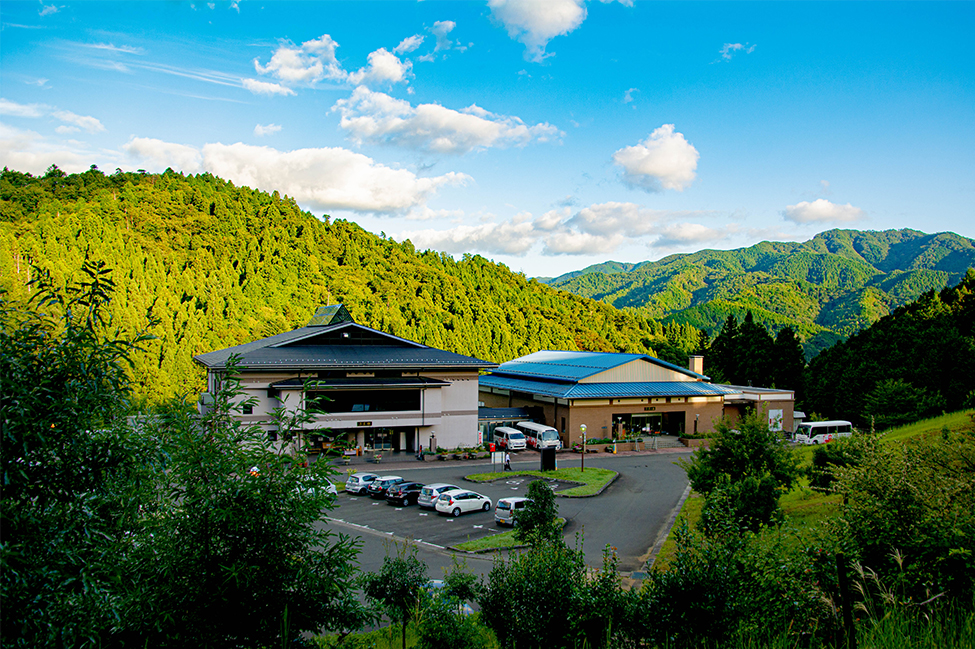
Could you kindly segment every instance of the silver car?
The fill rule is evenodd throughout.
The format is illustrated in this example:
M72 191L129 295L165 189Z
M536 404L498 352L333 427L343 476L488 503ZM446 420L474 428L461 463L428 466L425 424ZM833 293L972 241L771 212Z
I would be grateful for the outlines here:
M379 475L371 473L356 473L349 476L345 484L345 492L361 495L365 494L370 483L376 479Z
M523 510L529 499L522 497L509 497L498 500L495 510L495 521L500 526L506 525L513 527L515 524L515 512Z
M445 483L434 483L427 485L422 489L417 502L420 507L434 510L436 501L443 492L459 489L456 485Z

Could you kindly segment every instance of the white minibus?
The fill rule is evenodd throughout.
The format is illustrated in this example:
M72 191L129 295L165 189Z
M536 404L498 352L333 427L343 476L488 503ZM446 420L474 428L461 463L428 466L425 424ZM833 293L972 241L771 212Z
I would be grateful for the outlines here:
M799 425L795 434L795 442L805 444L816 444L827 443L843 437L851 437L853 429L851 422L843 420L830 420L832 421L810 422L805 422Z
M562 445L558 432L555 428L533 422L518 422L516 425L518 429L522 431L526 437L528 446L536 449L551 448L561 449Z

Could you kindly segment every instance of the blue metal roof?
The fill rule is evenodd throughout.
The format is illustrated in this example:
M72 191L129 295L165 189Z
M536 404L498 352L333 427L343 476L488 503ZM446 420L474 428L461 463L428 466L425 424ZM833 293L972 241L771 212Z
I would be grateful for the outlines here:
M546 350L533 353L501 364L493 373L504 375L533 377L575 382L616 367L641 359L701 380L707 377L645 354L568 351L556 351Z
M567 399L656 397L675 396L679 397L700 396L716 396L741 393L730 387L699 381L612 383L560 383L542 380L535 380L490 374L479 377L479 386L487 387Z

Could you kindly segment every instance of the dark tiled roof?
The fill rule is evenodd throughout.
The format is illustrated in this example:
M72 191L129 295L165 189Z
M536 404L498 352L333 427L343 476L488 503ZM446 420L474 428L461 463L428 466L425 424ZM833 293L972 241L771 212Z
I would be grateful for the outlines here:
M489 420L496 419L501 420L520 419L518 418L530 419L530 415L527 408L500 408L478 407L478 416L479 420Z
M479 377L479 386L568 399L657 397L674 396L680 397L701 396L716 396L741 393L733 388L700 381L610 383L592 383L582 384L571 382L558 382L501 376L491 374Z
M311 391L318 390L364 388L396 388L419 387L436 387L449 386L449 382L425 377L383 378L364 377L356 378L305 379L298 378L290 379L274 383L269 387L276 388L306 388Z
M464 368L486 369L495 367L495 363L430 347L350 322L322 326L308 326L234 347L195 356L194 360L210 369L223 368L232 355L240 355L240 369L251 370L259 369L296 371L301 370L348 369L401 369Z

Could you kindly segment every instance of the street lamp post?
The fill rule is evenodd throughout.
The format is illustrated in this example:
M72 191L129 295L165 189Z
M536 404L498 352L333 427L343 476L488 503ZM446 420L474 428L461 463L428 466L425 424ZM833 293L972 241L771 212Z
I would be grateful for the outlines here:
M586 443L586 434L587 428L585 424L582 424L580 427L582 434L582 451L581 472L584 472L585 457L587 452Z

